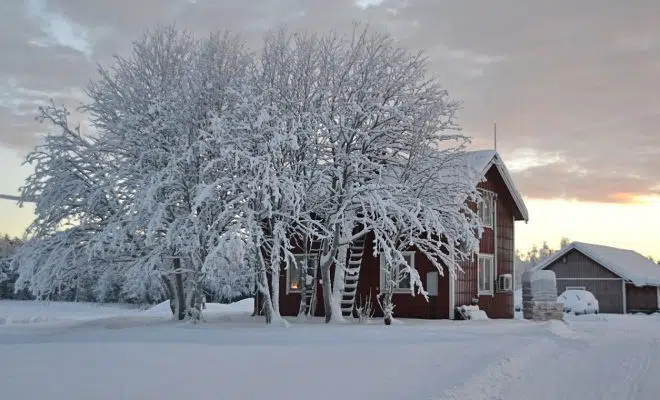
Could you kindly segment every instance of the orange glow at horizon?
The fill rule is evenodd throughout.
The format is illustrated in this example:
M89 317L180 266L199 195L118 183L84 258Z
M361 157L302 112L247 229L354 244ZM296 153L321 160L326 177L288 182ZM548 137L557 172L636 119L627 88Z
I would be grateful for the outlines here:
M525 199L530 215L530 223L516 222L515 247L525 254L534 244L540 245L546 240L550 247L556 249L562 236L574 240L623 248L634 250L644 255L660 259L660 196L631 196L628 203L600 203L569 200ZM7 233L11 236L21 236L33 217L33 205L28 205L21 209L12 201L0 201L0 234Z
M602 203L567 200L525 199L531 219L528 224L521 222L516 224L515 247L524 253L534 245L541 245L544 240L554 249L558 248L561 237L566 236L572 241L580 241L634 250L643 255L660 259L660 196L626 195L627 203Z

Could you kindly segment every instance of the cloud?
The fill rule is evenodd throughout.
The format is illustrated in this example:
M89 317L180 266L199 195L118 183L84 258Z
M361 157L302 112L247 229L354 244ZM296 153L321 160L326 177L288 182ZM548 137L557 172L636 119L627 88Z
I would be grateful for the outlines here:
M363 9L365 9L371 7L379 6L385 1L383 0L358 0L355 2L357 6Z
M508 169L512 172L521 172L531 168L540 168L559 163L564 163L565 161L562 156L556 153L541 153L535 149L523 148L519 148L512 153L511 157L506 163Z
M26 4L26 9L28 17L37 22L42 32L43 36L32 39L28 43L39 47L60 46L79 52L87 56L91 56L93 50L93 46L89 39L89 30L85 27L70 20L60 13L48 11L46 0L28 0Z
M5 0L0 17L0 145L23 150L33 145L43 128L33 123L33 108L49 96L74 107L81 101L79 91L95 74L95 62L110 64L112 54L127 54L134 39L145 29L160 23L173 23L201 36L220 28L239 33L251 46L258 45L265 31L283 24L310 31L348 30L355 19L368 23L375 29L389 30L402 45L427 52L430 73L437 77L455 98L464 102L458 121L477 147L492 147L492 121L498 121L498 148L514 173L515 180L523 194L537 198L572 198L597 201L624 202L639 194L658 192L660 163L660 104L656 96L660 91L660 1L638 0L634 7L618 0L551 1L485 0L371 0L298 0L258 1L210 0L85 0Z
M625 172L604 168L592 168L581 164L562 161L545 165L536 166L513 172L513 176L518 186L525 188L524 195L532 199L560 199L612 203L637 203L641 198L660 195L657 176L651 176L631 175Z

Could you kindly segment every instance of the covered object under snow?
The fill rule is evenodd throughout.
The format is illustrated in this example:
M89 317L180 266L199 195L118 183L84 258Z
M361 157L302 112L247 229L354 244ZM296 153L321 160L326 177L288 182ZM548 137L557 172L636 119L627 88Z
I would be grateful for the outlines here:
M621 313L641 311L648 312L658 310L660 302L660 266L638 253L630 250L579 242L573 242L536 266L534 270L543 270L554 271L557 279L557 289L559 293L571 288L587 290L594 294L600 305L600 312L607 313Z
M563 315L563 307L557 303L557 290L555 272L548 270L534 270L526 271L522 276L522 306L524 318L537 321L558 320L562 319Z

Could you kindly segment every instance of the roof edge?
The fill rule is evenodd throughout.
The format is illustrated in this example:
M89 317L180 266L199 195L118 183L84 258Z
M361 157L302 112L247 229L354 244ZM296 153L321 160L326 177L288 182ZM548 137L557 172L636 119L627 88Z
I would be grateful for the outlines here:
M624 276L620 271L614 271L608 263L604 262L597 256L583 247L580 246L581 242L574 241L569 245L553 254L553 255L547 258L531 269L536 270L542 270L550 265L570 251L575 250L587 257L615 275L627 282L632 283L636 286L639 286L639 281L632 279L628 276Z
M485 177L489 169L494 165L498 170L505 184L515 203L522 218L526 223L529 222L529 214L521 194L517 189L509 172L499 153L495 152L490 162L485 167L481 174Z

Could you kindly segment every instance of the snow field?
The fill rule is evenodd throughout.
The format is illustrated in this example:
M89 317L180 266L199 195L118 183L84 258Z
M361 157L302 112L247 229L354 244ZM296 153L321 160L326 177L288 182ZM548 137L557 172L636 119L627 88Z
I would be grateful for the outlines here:
M33 321L0 325L0 359L4 369L0 377L1 398L99 399L138 398L309 399L311 392L314 399L531 399L655 399L660 388L657 377L660 372L660 317L603 315L570 317L567 322L553 321L538 323L517 320L445 321L401 320L401 324L386 327L377 320L370 324L325 325L319 318L302 323L290 318L291 328L267 327L261 318L250 318L252 303L248 300L231 305L208 304L205 323L172 322L166 303L145 311L126 308L85 304L51 303L46 309L43 304L26 302L0 302L0 315L12 314L14 320Z

